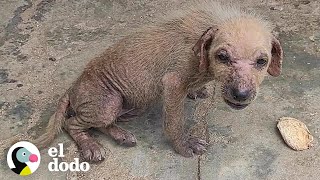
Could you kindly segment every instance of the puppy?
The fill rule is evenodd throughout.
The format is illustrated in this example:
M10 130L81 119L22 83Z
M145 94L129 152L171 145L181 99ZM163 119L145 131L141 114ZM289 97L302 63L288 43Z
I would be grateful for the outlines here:
M203 140L190 136L185 129L184 104L185 97L206 97L206 90L204 85L210 81L220 82L223 100L233 109L242 109L248 106L255 98L260 84L268 73L273 76L280 76L283 54L280 43L271 33L268 23L259 17L230 6L223 6L218 3L203 1L188 8L169 15L156 23L143 27L105 50L100 56L91 60L80 76L60 99L57 110L49 121L47 132L35 142L40 147L49 144L62 127L67 131L77 144L84 159L88 161L100 161L104 159L105 153L101 147L88 132L88 128L96 128L112 137L120 144L133 147L136 143L134 135L116 124L117 120L123 120L140 114L155 102L163 101L164 123L164 132L172 143L174 149L183 156L188 157L205 153L207 143Z

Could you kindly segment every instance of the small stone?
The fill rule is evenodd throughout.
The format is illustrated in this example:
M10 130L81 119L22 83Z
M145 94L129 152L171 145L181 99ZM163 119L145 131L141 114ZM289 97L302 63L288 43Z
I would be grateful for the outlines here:
M315 36L313 35L308 37L310 38L309 39L313 42L315 42Z
M44 92L40 90L36 93L41 94Z
M34 28L32 26L28 26L24 29L29 30Z
M22 87L24 85L22 84L17 84L17 87Z
M17 123L18 126L23 126L23 122L20 121L18 122Z
M52 57L50 57L49 60L54 62L55 60L56 62L56 58Z
M304 0L300 2L302 3L300 4L302 4L306 5L310 3L310 0Z
M25 55L20 54L20 55L17 56L17 60L20 61L26 61L27 60L27 56Z
M11 79L10 79L6 81L8 82L6 83L13 83L17 82L17 80Z
M283 9L283 7L273 6L269 8L271 9L269 10L275 10L282 11Z

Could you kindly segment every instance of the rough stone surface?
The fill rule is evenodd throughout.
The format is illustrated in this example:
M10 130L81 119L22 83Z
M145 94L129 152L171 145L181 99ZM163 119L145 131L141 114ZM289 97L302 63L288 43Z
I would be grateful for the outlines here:
M160 108L156 107L150 112L130 122L122 124L137 135L138 145L132 148L119 147L109 138L97 132L92 132L108 151L108 157L103 163L91 165L90 171L85 173L63 172L48 172L47 165L53 159L47 155L47 149L41 151L42 157L40 168L32 175L22 179L110 179L114 180L173 179L193 180L230 179L300 179L316 180L320 175L320 148L319 143L320 133L320 83L319 79L320 75L320 2L316 0L282 0L242 0L241 4L249 9L257 11L274 23L275 31L283 45L285 54L283 74L279 78L268 77L262 85L259 97L252 105L241 111L232 110L223 103L221 99L217 99L207 111L195 111L209 115L206 119L202 116L197 120L208 119L207 125L208 133L204 135L210 140L211 146L205 155L188 159L182 157L173 152L171 146L164 137L162 131ZM21 179L8 168L5 157L12 141L40 135L56 106L57 100L81 72L87 62L106 48L141 25L153 22L153 18L166 11L185 5L186 0L165 0L161 1L145 0L134 1L120 0L11 0L9 1L0 1L0 123L0 179ZM314 136L314 148L301 152L293 151L285 145L276 127L277 121L282 116L294 117L304 121ZM78 152L73 141L64 133L59 135L52 145L56 147L58 143L64 143L66 156L61 160L69 162L78 156ZM191 127L194 102L188 101L188 117ZM219 91L215 94L219 98ZM210 103L208 101L196 103Z

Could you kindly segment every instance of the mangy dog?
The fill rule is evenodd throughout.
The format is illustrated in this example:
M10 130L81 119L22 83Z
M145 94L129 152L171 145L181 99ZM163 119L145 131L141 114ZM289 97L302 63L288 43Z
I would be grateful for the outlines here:
M104 159L105 153L101 147L88 133L88 128L96 128L111 136L120 144L131 146L136 145L136 140L133 134L116 125L117 120L131 117L139 114L156 101L162 100L164 113L164 131L176 151L183 156L188 157L205 152L207 143L203 140L189 136L184 127L184 99L188 96L193 97L198 96L205 97L206 93L205 84L210 81L221 82L222 97L227 104L235 109L243 109L255 99L259 86L267 73L273 76L280 75L283 55L280 43L272 34L267 22L256 16L230 6L223 6L218 3L205 1L190 8L170 15L158 22L142 28L133 34L126 37L107 49L100 56L93 59L86 67L81 75L60 99L57 110L50 120L46 133L38 139L36 144L43 146L51 142L62 127L67 131L77 144L85 160L90 161L100 161ZM69 117L66 118L65 112L69 112Z

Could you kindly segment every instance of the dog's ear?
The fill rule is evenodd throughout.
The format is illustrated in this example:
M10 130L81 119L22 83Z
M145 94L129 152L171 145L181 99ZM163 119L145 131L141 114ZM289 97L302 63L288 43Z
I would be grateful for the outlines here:
M214 29L212 26L205 31L196 43L192 49L193 50L195 55L200 58L199 66L199 70L200 72L204 72L207 71L209 64L208 55L208 51L214 37L215 33L218 29Z
M271 62L267 70L270 75L275 76L275 77L280 75L281 73L282 67L283 55L283 51L280 43L274 36L272 40L271 58Z

